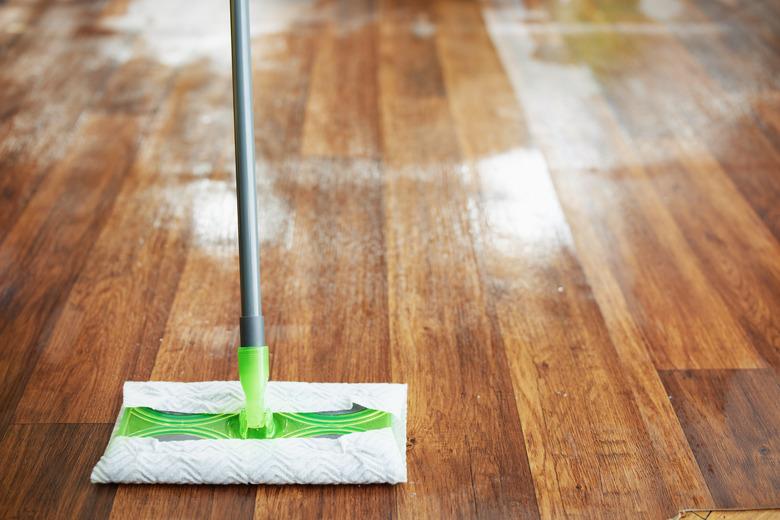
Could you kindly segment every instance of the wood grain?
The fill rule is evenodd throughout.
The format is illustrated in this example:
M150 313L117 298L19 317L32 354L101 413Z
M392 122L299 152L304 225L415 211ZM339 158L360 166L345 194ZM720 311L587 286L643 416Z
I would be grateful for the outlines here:
M191 231L190 207L171 200L172 193L177 193L179 176L189 177L194 166L209 158L210 148L204 145L204 126L191 124L201 115L191 110L193 99L188 93L199 88L209 88L207 77L197 67L188 74L183 74L174 86L168 106L161 110L154 144L148 143L126 180L108 222L74 288L50 347L37 365L18 411L19 421L112 421L121 396L117 393L123 379L148 379L185 258L186 238ZM89 313L99 313L117 326L97 327ZM113 230L135 230L135 240L129 242L124 235ZM90 405L65 407L64 402L80 402ZM62 387L63 391L51 394L51 385ZM158 164L170 174L160 177ZM175 145L183 141L190 144L183 150ZM65 346L80 345L76 353ZM206 96L197 102L202 108ZM201 188L196 181L190 189ZM208 143L219 143L209 137Z
M532 119L529 123L546 154L553 157L551 172L564 208L569 214L573 226L593 227L588 247L611 267L606 275L615 279L609 282L621 288L621 295L642 335L649 338L649 351L657 367L679 368L758 367L766 366L738 322L728 311L728 304L716 292L662 199L649 188L653 182L637 156L637 148L614 114L597 75L587 68L572 74L558 68L549 69L532 60L525 46L535 46L568 59L594 63L593 68L604 63L629 61L618 57L629 50L616 50L611 54L590 56L600 35L567 37L553 33L532 38L522 33L504 36L507 56L503 63L517 63L517 88L522 90L522 75L534 74L539 88L528 87L518 95L537 110L555 102L564 104L569 111L566 137L576 143L573 153L567 154L560 150L561 142L545 120ZM560 74L568 74L569 85L578 84L579 88L562 88L553 84ZM620 182L621 190L608 190L609 184ZM611 313L615 307L604 305L604 312ZM556 88L556 97L548 96L551 88ZM656 159L647 157L647 165L655 164ZM594 121L599 121L596 132L592 130ZM630 97L625 95L621 100L627 103ZM654 118L650 126L661 123ZM625 49L631 41L617 48ZM629 39L617 34L616 39ZM586 190L591 196L581 197Z
M110 519L165 518L177 517L186 518L252 518L255 490L254 486L179 486L163 485L149 486L145 485L131 486L124 485L119 487L110 515Z
M96 16L96 8L87 4L59 5L42 3L21 19L4 26L13 29L15 23L18 36L11 49L0 54L0 68L4 71L0 89L0 173L0 201L0 239L6 236L48 173L66 158L68 146L75 134L72 130L93 96L104 88L107 79L116 66L113 62L103 59L99 51L102 40L93 37L71 38L81 23ZM49 42L69 39L70 45L52 46Z
M726 508L738 507L755 508L776 506L780 500L780 445L780 411L777 405L780 395L780 388L774 371L769 370L737 371L670 371L660 373L713 496L716 506Z
M703 19L716 23L725 15L729 28L718 37L704 41L681 34L678 38L691 55L706 72L705 76L718 93L718 98L727 100L735 106L745 103L750 107L742 116L730 120L725 138L730 141L730 146L710 146L711 153L719 158L725 171L776 237L780 237L780 211L776 202L780 196L780 181L775 173L780 156L779 107L771 71L778 67L778 58L771 45L777 43L776 35L755 29L762 21L758 16L746 21L739 11L733 12L706 2L695 2L694 8ZM740 151L737 161L720 160L726 154L733 156ZM746 77L754 78L747 83Z
M377 47L375 12L372 0L357 0L350 2L332 4L333 15L321 30L310 78L311 83L306 109L302 154L309 156L377 157L379 144L378 135L376 58Z
M32 424L10 426L0 443L0 453L5 467L0 478L0 511L4 518L107 518L117 486L94 486L89 483L91 468L100 456L111 432L111 425Z
M403 62L414 58L392 51L397 42L420 37L400 29L408 20L389 20L382 30L381 53L394 59L380 62L380 90L394 94L381 104L385 158L384 212L386 221L387 264L393 377L410 383L410 438L415 442L409 453L411 489L428 490L422 463L438 458L447 460L447 474L462 475L449 484L454 492L471 500L443 503L439 494L415 492L422 500L404 496L399 503L399 516L417 515L430 516L446 510L445 516L532 517L538 515L527 459L522 451L506 449L514 442L522 440L505 350L485 306L468 214L468 185L463 182L460 148L450 105L444 95L405 95L404 83L415 80L403 73L414 69ZM468 473L449 454L468 452ZM431 130L410 142L407 129L420 128ZM439 32L433 45L424 47L430 52L439 51ZM460 488L467 474L472 488ZM431 369L438 375L433 378L420 376ZM422 16L440 16L440 12L422 12ZM447 154L432 159L430 152ZM413 258L426 258L426 262L413 262ZM442 69L446 59L439 53ZM434 303L448 301L446 307Z
M640 197L646 201L656 192L664 207L646 211L649 217L659 222L668 221L669 230L663 235L667 241L679 231L691 249L686 259L675 258L676 265L692 262L701 264L708 292L717 291L737 322L712 324L701 328L724 327L716 332L717 339L728 341L731 349L737 344L744 345L745 361L751 356L757 368L763 364L750 350L777 367L779 329L773 311L778 290L777 242L730 180L727 171L737 168L755 169L754 161L761 161L760 168L776 162L775 153L754 124L729 134L729 146L712 147L712 141L724 139L719 132L710 129L723 110L719 103L730 104L740 97L739 91L725 93L670 33L661 33L655 38L633 38L621 35L614 36L631 57L631 67L637 69L633 77L640 77L660 95L644 101L655 109L648 111L637 110L636 100L623 76L611 73L611 65L595 52L577 54L585 61L592 64L601 88L614 116L626 125L627 135L642 158L644 173L637 168L626 168L618 174L644 188ZM690 85L683 88L672 87L670 80L682 74L690 78ZM696 302L695 312L705 320L707 315L703 302ZM717 295L704 296L709 305L716 305ZM775 181L760 183L771 192ZM722 220L729 220L729 226L712 225ZM675 121L673 125L661 123L662 119ZM572 46L573 49L588 49L586 45ZM684 298L677 301L692 299L692 290ZM697 117L686 117L687 112L695 113ZM713 315L723 313L713 308ZM723 158L721 151L732 155ZM750 266L739 266L743 262L749 262Z
M343 29L332 21L308 27L324 44L307 60L308 48L289 48L287 60L310 65L311 70L291 69L283 71L291 82L298 73L309 74L307 104L277 102L261 105L260 113L288 112L295 121L290 138L300 146L285 153L284 162L276 161L280 153L269 149L267 156L267 198L277 215L266 213L267 222L279 222L279 226L265 230L263 270L265 277L268 342L272 345L272 372L277 379L311 381L386 381L390 380L388 352L380 346L387 344L388 330L381 206L381 171L375 159L377 144L375 102L371 80L357 81L374 62L372 47L376 41L368 3L339 7L335 16L340 20L356 18L355 24ZM392 515L395 508L393 489L381 486L364 486L360 503L355 503L349 489L317 486L303 491L300 487L258 488L254 517L263 518L272 515L335 518L348 509L359 516L375 516L379 510Z
M513 379L542 517L602 514L607 517L628 507L653 518L675 513L668 505L677 500L707 504L709 498L679 430L671 429L672 438L653 436L669 432L652 424L674 420L672 409L656 405L664 396L662 386L647 356L619 356L581 267L571 252L574 246L571 233L556 196L544 156L534 147L527 129L514 123L524 118L519 106L511 101L512 84L501 72L500 61L491 47L485 29L457 21L468 20L469 7L449 8L448 22L441 30L452 29L449 58L459 69L452 83L472 77L495 78L480 85L489 101L482 101L479 112L458 101L461 94L454 88L449 98L457 104L464 124L478 123L474 132L462 132L479 184L478 206L482 222L478 233L486 287L495 305L496 316L513 369ZM659 414L646 421L629 395L633 393L649 402L647 406ZM679 472L665 474L652 468L674 459ZM495 137L479 129L481 119L487 119L494 127ZM599 424L592 424L586 417L600 416ZM689 492L672 497L685 485ZM506 123L492 116L500 111Z
M680 511L777 506L780 342L780 179L779 7L771 2L628 2L463 0L253 1L253 66L263 294L272 376L276 380L405 382L409 384L408 483L398 486L91 486L87 476L109 437L125 380L208 380L236 378L238 282L227 3L167 2L179 17L147 0L0 2L0 461L0 517L185 518L343 517L378 518L668 518Z
M106 220L137 145L134 129L137 123L129 118L94 114L84 118L74 131L79 143L57 167L38 190L2 244L4 254L0 258L0 270L5 273L13 272L15 276L4 276L0 282L3 308L0 336L3 344L15 347L2 350L0 389L2 393L0 423L3 431L10 420L44 346L56 337L53 331L78 274L88 260L95 241ZM103 142L107 131L115 137L111 143ZM51 381L46 381L46 393L50 395Z

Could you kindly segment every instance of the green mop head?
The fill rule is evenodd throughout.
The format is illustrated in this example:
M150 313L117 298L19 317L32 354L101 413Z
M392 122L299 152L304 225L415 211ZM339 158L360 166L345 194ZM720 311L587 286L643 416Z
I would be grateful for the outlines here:
M185 414L160 411L145 407L126 408L119 424L118 434L130 437L151 437L159 439L256 439L299 438L337 436L391 427L391 415L386 412L358 407L349 410L315 413L273 413L265 408L265 390L268 382L269 368L268 346L260 347L240 347L238 353L240 382L246 396L246 407L238 413L214 414Z
M104 455L93 470L92 481L98 483L202 483L206 484L263 483L335 484L340 483L397 483L406 481L406 386L397 384L363 384L268 382L268 351L266 347L250 348L242 347L239 351L240 382L169 383L161 382L125 383L123 404L114 432Z

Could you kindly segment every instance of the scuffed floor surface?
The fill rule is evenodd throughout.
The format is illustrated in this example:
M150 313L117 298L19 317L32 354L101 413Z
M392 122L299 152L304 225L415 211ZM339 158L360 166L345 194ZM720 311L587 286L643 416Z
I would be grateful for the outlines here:
M89 473L107 442L125 380L223 380L236 378L238 283L227 0L116 0L56 2L7 0L0 7L0 518L343 518L346 512L357 518L670 518L683 509L778 507L780 503L780 104L780 4L771 1L671 0L583 1L259 1L251 4L264 301L274 380L409 383L408 484L392 487L146 487L90 485Z

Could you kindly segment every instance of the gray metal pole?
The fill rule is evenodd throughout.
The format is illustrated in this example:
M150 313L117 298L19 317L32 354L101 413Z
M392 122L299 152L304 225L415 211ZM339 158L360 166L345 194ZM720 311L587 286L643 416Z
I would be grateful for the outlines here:
M249 11L248 0L230 0L233 98L238 220L241 296L241 315L240 324L241 346L265 346L261 301L259 249L254 147L252 96L252 76L250 44Z

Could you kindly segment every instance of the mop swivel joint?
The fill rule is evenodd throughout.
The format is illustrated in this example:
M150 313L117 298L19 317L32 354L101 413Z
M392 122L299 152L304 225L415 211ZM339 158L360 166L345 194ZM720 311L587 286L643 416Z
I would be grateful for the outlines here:
M256 347L252 346L243 346L238 348L239 379L246 398L246 404L244 409L241 413L241 426L242 434L249 429L264 429L273 426L272 414L265 406L265 391L269 377L269 355L267 346Z

